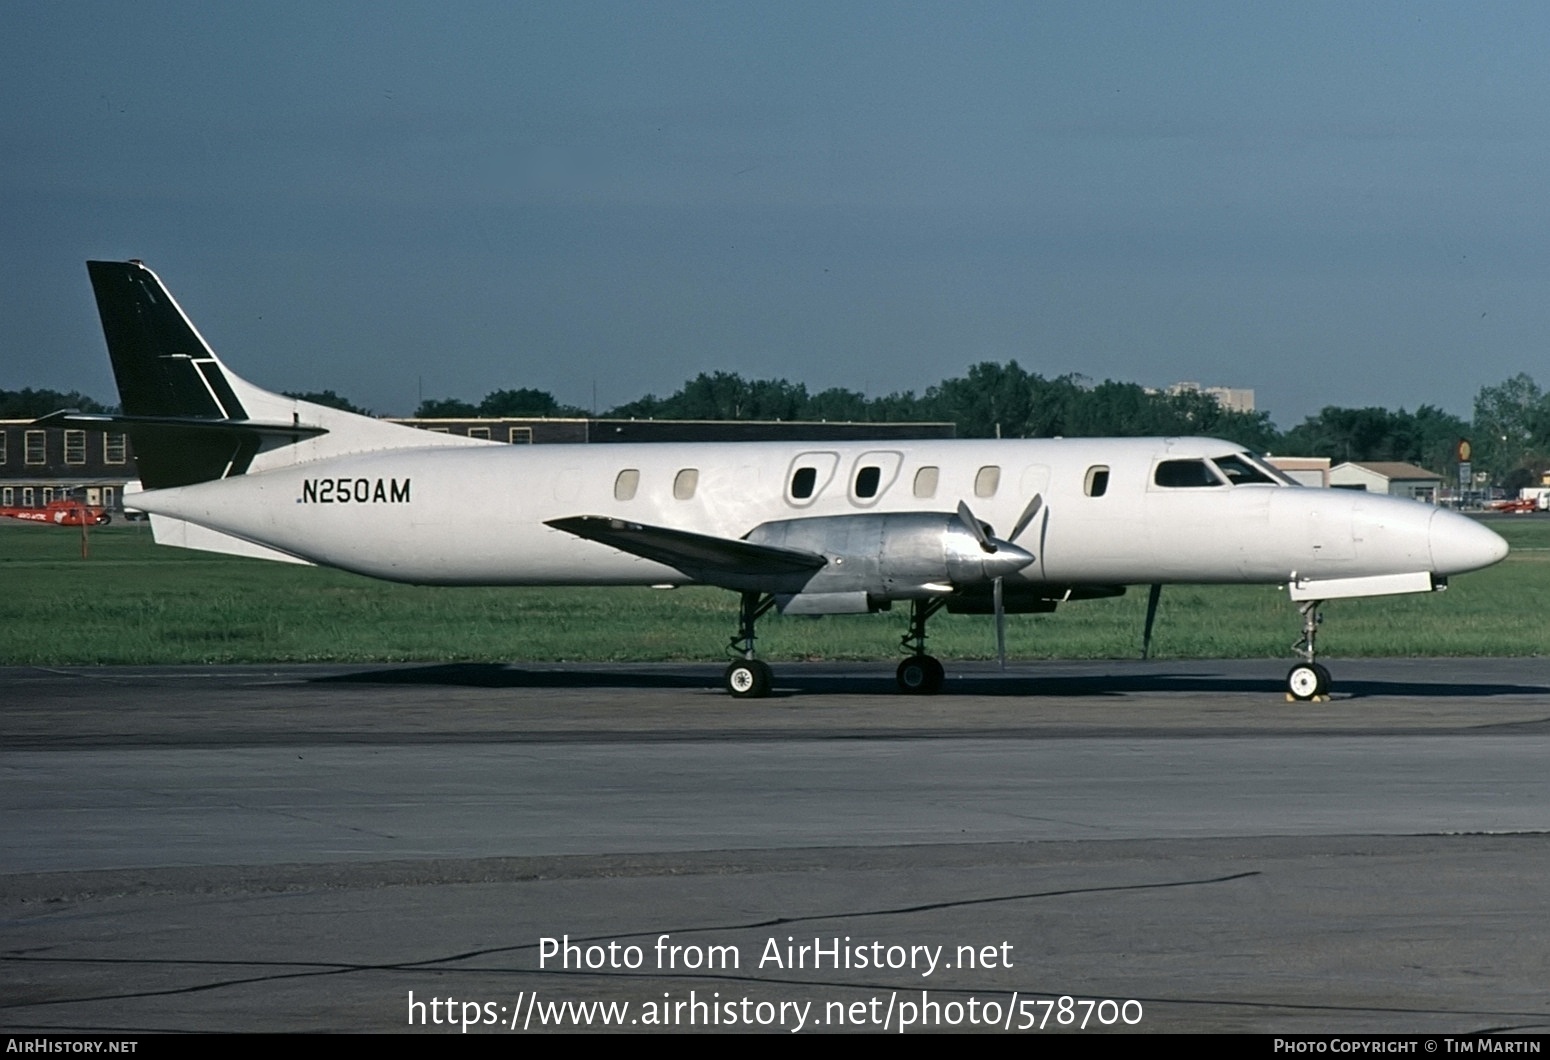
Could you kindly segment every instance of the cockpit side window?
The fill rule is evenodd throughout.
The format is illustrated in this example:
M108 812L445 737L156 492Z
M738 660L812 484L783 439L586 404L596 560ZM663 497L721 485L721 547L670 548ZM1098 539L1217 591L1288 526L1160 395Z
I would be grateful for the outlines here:
M1276 484L1275 480L1258 467L1237 455L1216 457L1211 461L1233 486L1248 484Z
M1159 463L1154 474L1154 483L1158 486L1168 488L1200 488L1221 486L1223 483L1203 460L1172 460Z

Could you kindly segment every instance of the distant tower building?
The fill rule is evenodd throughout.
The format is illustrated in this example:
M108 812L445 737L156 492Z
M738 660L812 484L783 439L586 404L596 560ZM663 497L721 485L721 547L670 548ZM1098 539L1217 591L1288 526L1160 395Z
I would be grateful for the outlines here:
M1255 391L1251 388L1236 388L1217 386L1202 387L1198 382L1183 381L1174 383L1166 388L1166 393L1173 395L1184 393L1203 393L1215 399L1221 407L1228 411L1252 413L1255 409Z

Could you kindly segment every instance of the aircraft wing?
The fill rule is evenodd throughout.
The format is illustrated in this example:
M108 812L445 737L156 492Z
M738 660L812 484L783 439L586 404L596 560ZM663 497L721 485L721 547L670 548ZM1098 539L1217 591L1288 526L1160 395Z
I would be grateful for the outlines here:
M774 589L772 582L794 582L797 588L829 561L818 553L647 525L620 519L598 516L578 516L545 521L546 525L672 567L698 580L733 589Z

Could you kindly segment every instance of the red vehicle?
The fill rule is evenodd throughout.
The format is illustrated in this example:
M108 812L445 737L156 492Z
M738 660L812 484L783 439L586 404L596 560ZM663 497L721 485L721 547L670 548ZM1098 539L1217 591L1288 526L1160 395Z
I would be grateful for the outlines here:
M17 507L0 507L0 516L22 520L64 526L96 526L111 523L111 514L103 508L71 500L51 501L41 508Z
M1492 511L1507 513L1519 513L1526 514L1540 510L1539 505L1534 498L1519 498L1521 499L1503 500L1494 502L1489 506Z

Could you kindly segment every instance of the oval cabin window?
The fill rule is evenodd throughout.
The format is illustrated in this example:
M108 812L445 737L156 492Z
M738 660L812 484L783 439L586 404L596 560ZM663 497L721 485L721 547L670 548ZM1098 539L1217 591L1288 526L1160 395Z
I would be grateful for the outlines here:
M674 480L673 493L675 498L679 500L687 500L693 497L697 488L698 476L698 470L694 468L679 470Z

